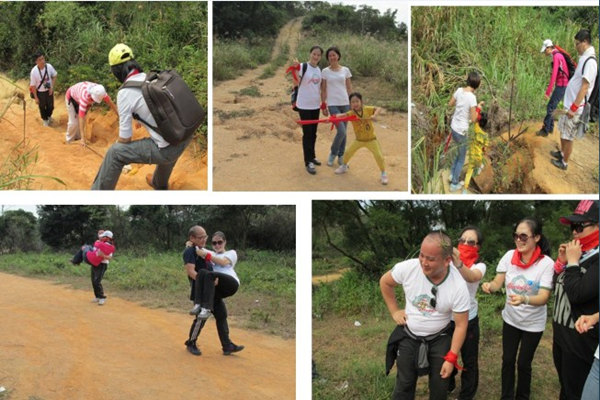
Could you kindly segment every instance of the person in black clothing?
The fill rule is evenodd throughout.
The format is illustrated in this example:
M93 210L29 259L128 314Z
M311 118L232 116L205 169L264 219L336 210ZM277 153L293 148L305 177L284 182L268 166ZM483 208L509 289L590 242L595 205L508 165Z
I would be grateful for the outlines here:
M590 200L582 200L572 215L560 218L561 224L570 225L573 241L560 245L558 258L555 265L555 304L553 314L553 357L561 387L559 400L580 399L585 382L592 365L599 338L598 331L598 324L585 335L580 335L575 328L575 323L581 315L591 315L599 312L599 223L598 202Z
M188 238L192 245L186 248L183 254L183 259L190 284L190 300L196 301L196 288L195 281L199 275L212 270L212 266L204 258L197 255L196 251L196 247L203 249L206 244L208 236L204 228L197 225L189 229ZM244 346L237 346L229 339L229 331L227 319L227 311L226 306L222 298L215 298L212 311L216 321L217 330L222 347L224 355L229 355L234 352L242 350ZM198 356L202 354L196 343L199 335L206 322L207 318L196 317L191 325L188 339L185 343L187 350L192 354Z

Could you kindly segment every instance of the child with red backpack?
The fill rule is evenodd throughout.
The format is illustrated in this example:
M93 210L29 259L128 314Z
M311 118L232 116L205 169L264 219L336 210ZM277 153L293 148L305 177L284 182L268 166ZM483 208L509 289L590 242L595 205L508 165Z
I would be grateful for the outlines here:
M568 83L574 72L575 65L569 54L549 39L544 41L540 52L552 58L552 71L551 78L546 90L545 95L546 99L549 99L547 106L547 112L543 122L543 126L536 134L536 135L545 137L554 130L554 123L553 114L557 107L559 102L562 101Z

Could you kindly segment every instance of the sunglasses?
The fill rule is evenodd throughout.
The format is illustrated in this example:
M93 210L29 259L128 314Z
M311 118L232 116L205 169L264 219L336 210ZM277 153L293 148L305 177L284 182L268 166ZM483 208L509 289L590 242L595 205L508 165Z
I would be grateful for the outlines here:
M572 231L574 231L578 233L580 233L587 227L595 225L594 223L586 223L588 224L582 223L574 223L570 225Z
M461 238L459 240L458 238L458 243L463 245L465 244L472 247L477 245L477 243L476 241L471 239L472 240L468 240Z
M516 242L517 240L524 243L528 241L529 239L533 237L534 236L527 236L529 235L523 233L521 234L517 234L516 232L514 233L513 234L513 238Z
M212 241L212 245L214 246L217 245L221 245L225 242L221 240L218 241Z
M431 294L432 293L434 297L430 299L430 304L435 310L436 304L436 298L438 290L437 291L437 286L433 286L431 290Z

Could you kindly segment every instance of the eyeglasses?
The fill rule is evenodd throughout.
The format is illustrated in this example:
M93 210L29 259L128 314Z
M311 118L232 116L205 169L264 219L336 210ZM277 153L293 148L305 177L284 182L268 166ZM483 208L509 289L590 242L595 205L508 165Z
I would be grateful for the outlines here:
M203 239L208 237L208 235L202 235L198 236L193 236L199 239Z
M461 238L459 240L458 238L458 243L461 244L465 244L472 247L477 245L477 243L476 241L471 239L472 240L468 240Z
M225 242L221 240L218 241L212 241L212 245L214 246L219 245L221 245Z
M580 233L587 227L595 225L594 223L586 223L588 224L582 223L574 223L570 225L571 229L571 230L576 232L579 233Z
M520 241L524 243L528 241L529 239L533 237L534 236L528 236L528 235L524 233L518 234L516 233L517 232L513 233L513 239L516 241Z
M433 286L431 290L431 294L432 293L434 297L430 299L430 304L435 310L436 304L436 298L438 290L437 291L437 286Z

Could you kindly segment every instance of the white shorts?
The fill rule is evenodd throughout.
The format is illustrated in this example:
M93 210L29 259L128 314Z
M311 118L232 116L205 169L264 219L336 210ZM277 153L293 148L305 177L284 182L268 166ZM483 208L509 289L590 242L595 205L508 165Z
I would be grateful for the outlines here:
M570 120L566 114L561 116L560 117L558 123L558 127L560 134L560 138L566 140L572 141L577 138L577 132L579 124L580 115L576 115L572 118Z

